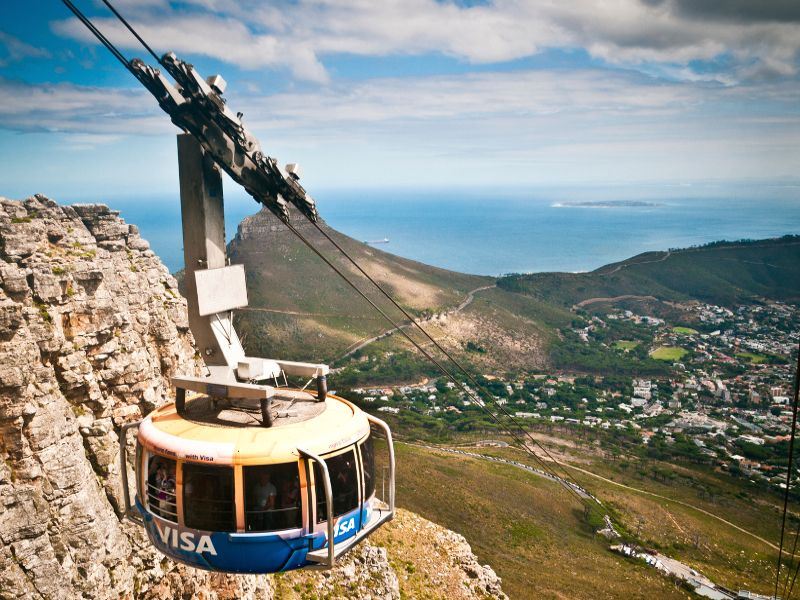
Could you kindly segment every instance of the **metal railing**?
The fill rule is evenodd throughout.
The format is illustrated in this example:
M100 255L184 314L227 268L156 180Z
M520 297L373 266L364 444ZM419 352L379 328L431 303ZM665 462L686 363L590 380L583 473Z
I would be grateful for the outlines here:
M119 441L120 453L119 451L120 461L120 476L123 493L124 507L124 517L128 518L139 525L143 525L143 520L140 515L133 510L131 502L127 469L127 433L130 429L140 426L141 420L123 425L120 430Z
M274 509L254 510L246 510L245 515L246 531L255 533L262 532L278 531L284 529L295 529L301 527L302 523L300 518L301 506L293 506ZM254 527L259 520L263 518L263 527L259 529ZM280 526L271 526L277 524L274 522L282 519L287 523Z
M328 509L327 528L328 550L328 558L327 565L331 567L335 564L334 526L332 489L328 467L324 459L316 455L302 449L298 448L299 453L304 457L313 460L319 465L322 472L325 496Z
M177 504L177 499L175 491L168 490L148 482L147 485L147 504L150 511L163 518L178 523Z
M297 448L302 457L313 460L319 465L322 472L322 480L327 508L327 546L307 554L308 560L318 563L317 568L331 568L336 564L337 549L334 539L335 533L333 496L329 470L324 459L303 449ZM357 532L353 537L341 542L338 554L342 554L367 536L384 523L392 519L395 513L395 458L391 431L385 422L371 415L367 414L369 422L379 427L386 436L389 456L389 488L388 511L375 519L371 519L368 525ZM318 489L319 482L315 481L315 485Z

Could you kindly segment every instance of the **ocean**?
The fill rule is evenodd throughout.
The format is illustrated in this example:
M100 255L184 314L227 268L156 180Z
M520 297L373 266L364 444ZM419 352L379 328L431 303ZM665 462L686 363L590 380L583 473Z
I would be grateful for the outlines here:
M685 247L720 240L756 239L800 233L800 189L789 188L755 198L743 193L704 198L696 193L652 194L575 193L563 190L528 192L521 190L500 192L439 190L431 191L387 190L332 191L317 195L320 213L331 226L363 242L390 239L376 246L388 252L444 268L476 274L495 275L518 272L586 271L647 251ZM151 246L173 272L183 267L179 199L175 198L105 198L106 203L120 211L128 222L137 224ZM229 194L226 200L226 227L228 240L234 235L240 219L259 210L257 203L242 194Z

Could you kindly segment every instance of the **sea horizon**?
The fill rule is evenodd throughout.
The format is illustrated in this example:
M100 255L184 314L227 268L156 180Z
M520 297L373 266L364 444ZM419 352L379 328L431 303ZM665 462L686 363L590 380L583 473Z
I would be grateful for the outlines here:
M800 190L791 186L771 196L742 192L705 197L701 192L693 196L684 189L671 190L685 195L658 193L591 193L559 190L528 192L521 190L482 191L448 190L333 190L319 195L318 206L322 218L333 228L360 241L390 240L375 246L382 250L430 265L466 273L495 276L511 273L558 272L585 272L646 252L700 245L721 240L760 239L800 233ZM104 202L140 229L141 234L173 273L183 268L183 256L179 198L177 193L152 196L92 198L81 202ZM231 241L242 218L259 211L259 205L248 196L236 193L226 196L226 240Z

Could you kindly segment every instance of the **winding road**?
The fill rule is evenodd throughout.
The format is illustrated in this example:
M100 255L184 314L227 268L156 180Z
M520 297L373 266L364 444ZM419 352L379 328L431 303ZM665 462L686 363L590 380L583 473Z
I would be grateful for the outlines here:
M334 360L338 361L347 357L362 349L372 343L390 335L399 330L412 327L413 323L405 319L398 327L390 328L374 336L360 340L351 346L341 355ZM475 294L484 290L495 288L497 284L482 286L474 289L468 292L465 298L456 308L445 311L440 314L449 315L458 313L462 311L473 302ZM422 325L431 321L433 317L428 318L417 322Z

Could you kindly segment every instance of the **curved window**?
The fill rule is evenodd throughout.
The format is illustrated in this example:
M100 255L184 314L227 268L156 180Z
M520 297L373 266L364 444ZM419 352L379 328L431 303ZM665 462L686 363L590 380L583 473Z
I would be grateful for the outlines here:
M245 530L249 532L270 531L302 527L302 519L300 497L300 483L297 463L243 467L245 510Z
M234 494L234 476L233 467L204 465L183 462L183 507L184 523L186 527L202 530L232 532L236 530Z
M151 454L148 461L148 466L146 502L149 509L152 513L166 520L177 523L176 480L176 460Z
M364 496L365 500L369 499L375 491L375 464L374 447L372 434L360 445L363 468Z
M330 458L324 457L330 475L334 508L333 516L337 517L356 508L358 504L358 476L354 451L350 450ZM314 473L316 485L317 511L317 522L327 521L327 506L322 471L317 463L314 463Z

